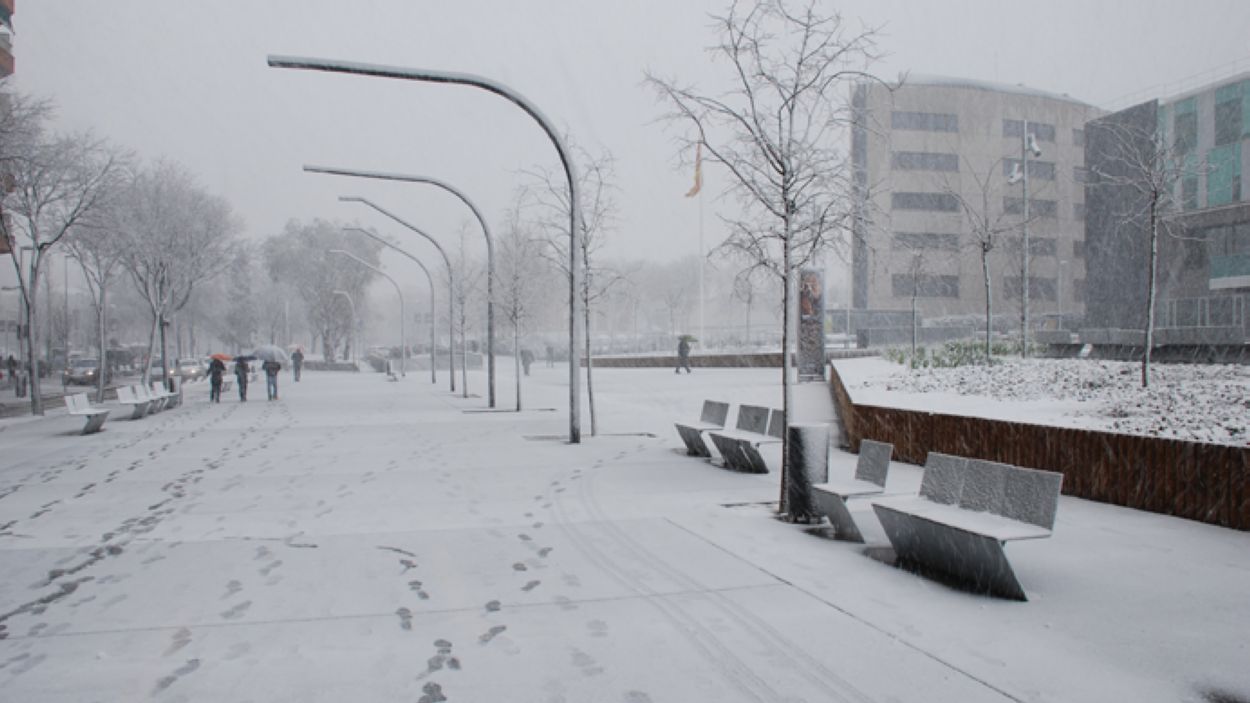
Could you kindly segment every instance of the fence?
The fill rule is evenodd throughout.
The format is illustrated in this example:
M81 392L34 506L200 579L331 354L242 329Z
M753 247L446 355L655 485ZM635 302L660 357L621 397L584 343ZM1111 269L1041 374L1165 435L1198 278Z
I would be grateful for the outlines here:
M1063 492L1067 495L1250 531L1250 448L1074 429L854 404L835 370L831 369L831 391L851 449L856 451L861 438L893 443L895 459L922 465L930 450L1064 473Z

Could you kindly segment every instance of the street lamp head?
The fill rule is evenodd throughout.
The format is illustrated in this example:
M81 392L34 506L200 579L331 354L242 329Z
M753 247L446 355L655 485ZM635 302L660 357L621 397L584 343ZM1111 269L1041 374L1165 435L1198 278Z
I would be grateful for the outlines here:
M1019 163L1013 163L1011 172L1007 180L1008 185L1014 185L1018 183L1022 180L1023 176Z
M1027 147L1028 149L1034 157L1039 157L1042 155L1042 151L1038 145L1034 134L1030 133L1027 138Z

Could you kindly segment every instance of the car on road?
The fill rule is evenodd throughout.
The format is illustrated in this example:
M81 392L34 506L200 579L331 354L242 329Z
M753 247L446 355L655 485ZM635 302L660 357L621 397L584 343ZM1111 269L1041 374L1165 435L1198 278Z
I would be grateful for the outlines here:
M90 385L96 383L99 371L99 360L92 358L71 359L63 372L63 385Z
M178 362L178 372L183 381L194 381L204 378L206 374L206 365L200 360L192 358L193 359L185 359Z

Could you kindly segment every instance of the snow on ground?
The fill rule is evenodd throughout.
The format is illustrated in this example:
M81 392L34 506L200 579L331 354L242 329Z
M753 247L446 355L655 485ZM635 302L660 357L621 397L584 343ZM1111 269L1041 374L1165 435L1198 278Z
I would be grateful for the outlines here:
M376 374L309 372L299 385L283 374L281 400L207 404L204 384L189 386L186 406L135 422L114 416L99 435L77 436L82 421L59 414L0 428L0 699L16 701L458 701L623 702L921 701L1210 702L1218 691L1250 700L1246 623L1250 620L1250 534L1063 496L1053 538L1011 544L1007 551L1031 601L1010 603L965 592L884 563L888 545L867 501L853 504L868 544L833 542L821 530L777 521L778 474L743 476L684 455L671 422L696 417L703 398L776 405L781 397L774 369L700 369L678 376L668 369L599 369L595 384L599 433L572 447L559 439L568 429L566 369L538 363L527 380L524 413L487 411L481 372L471 373L468 399L418 373L392 384ZM887 494L915 493L921 476L917 466L892 464ZM511 406L513 381L504 362L499 385L500 409ZM855 457L837 452L831 460L834 477L850 477ZM804 386L811 408L823 386Z
M857 402L1020 421L1243 446L1250 446L1250 367L1240 365L1152 364L1151 386L1144 390L1140 384L1140 363L1079 359L1015 359L989 366L909 369L882 359L866 359L835 362L850 394Z

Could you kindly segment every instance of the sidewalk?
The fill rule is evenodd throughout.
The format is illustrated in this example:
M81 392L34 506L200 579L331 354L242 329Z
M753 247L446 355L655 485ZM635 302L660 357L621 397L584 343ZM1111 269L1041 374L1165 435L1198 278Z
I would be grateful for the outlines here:
M279 401L206 403L207 385L189 386L185 406L134 423L114 418L98 436L70 436L73 418L48 418L7 428L0 440L0 697L7 700L502 701L1202 701L1212 689L1250 697L1245 629L1250 613L1250 535L1084 501L1062 498L1054 537L1008 548L1031 602L999 601L955 590L869 558L865 549L773 518L779 475L738 475L683 455L671 421L696 416L703 398L779 405L776 369L701 369L677 377L668 369L601 369L595 374L600 436L591 438L589 412L582 411L583 444L567 446L566 369L537 365L526 379L525 413L486 412L483 373L470 372L468 400L419 373L389 384L381 374L308 372L298 385L282 374ZM916 490L919 468L894 463L888 491ZM499 411L513 406L510 364L500 364ZM832 471L850 473L855 457L838 453ZM885 541L869 524L868 550Z

